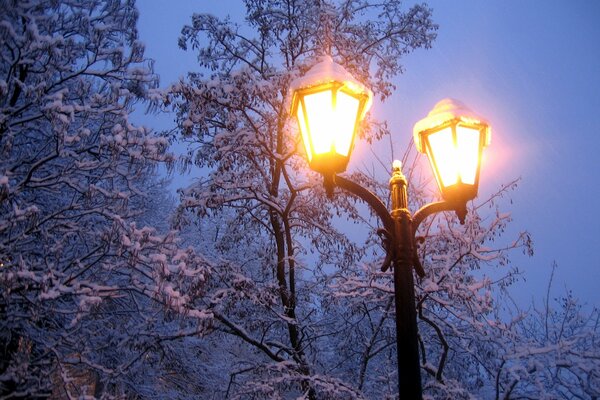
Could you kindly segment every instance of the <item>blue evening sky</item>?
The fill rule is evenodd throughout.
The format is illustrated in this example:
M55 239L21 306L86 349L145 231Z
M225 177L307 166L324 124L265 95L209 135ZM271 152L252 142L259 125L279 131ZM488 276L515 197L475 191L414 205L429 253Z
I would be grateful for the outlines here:
M600 144L600 28L600 1L442 1L427 1L434 10L434 20L440 27L432 49L418 51L404 58L406 72L395 80L397 87L395 94L384 105L376 103L372 110L378 118L387 118L392 129L396 153L402 152L408 144L414 123L426 115L436 102L445 97L457 98L490 121L492 128L492 146L488 148L481 180L480 197L492 193L502 184L521 176L520 186L512 195L513 204L506 200L503 209L512 213L514 220L508 235L526 229L533 235L535 254L531 259L514 255L527 280L515 286L514 295L519 302L529 301L535 296L538 302L544 293L553 261L559 265L555 277L554 292L559 295L567 287L590 305L600 305L600 159L598 155ZM206 12L219 16L231 15L233 20L243 20L243 6L240 0L192 1L139 0L140 18L139 24L140 38L146 45L146 55L156 60L156 71L161 75L161 86L166 86L195 68L195 53L179 50L177 40L182 26L190 22L192 14ZM172 119L137 115L137 120L156 129L173 127ZM375 148L381 159L392 162L388 144ZM357 159L349 167L359 168L368 161ZM184 184L193 178L177 177L175 182ZM358 150L366 159L370 152ZM357 149L368 145L357 142Z

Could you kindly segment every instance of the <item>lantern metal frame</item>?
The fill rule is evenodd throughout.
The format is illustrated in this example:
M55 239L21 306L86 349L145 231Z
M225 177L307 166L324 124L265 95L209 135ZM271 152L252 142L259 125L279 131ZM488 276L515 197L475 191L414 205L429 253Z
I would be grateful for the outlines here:
M301 126L299 128L310 168L325 175L329 175L343 172L346 170L354 145L359 126L365 113L364 111L369 101L369 94L352 90L344 82L331 81L295 90L293 94L291 110L291 114L299 119L298 114L299 105L302 105L302 110L304 126L307 131L303 132ZM350 140L348 151L346 155L341 154L332 147L327 153L316 154L313 141L305 99L307 95L331 91L332 110L336 108L337 102L337 94L341 92L356 99L358 103L357 111ZM307 138L309 143L306 143Z
M489 144L489 124L480 122L468 122L461 118L454 118L432 128L426 129L417 133L420 138L421 151L427 155L439 189L443 199L453 202L466 202L475 198L478 192L483 151ZM455 183L450 185L444 185L441 175L439 161L436 156L430 143L429 137L434 134L449 128L451 129L453 143L456 147L457 137L457 127L462 127L476 131L479 135L477 161L474 180L472 184L464 182L462 176L459 174Z

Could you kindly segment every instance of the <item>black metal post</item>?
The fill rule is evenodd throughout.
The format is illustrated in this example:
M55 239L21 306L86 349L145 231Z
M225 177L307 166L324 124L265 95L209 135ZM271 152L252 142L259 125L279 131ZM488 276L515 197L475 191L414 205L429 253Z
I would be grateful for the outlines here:
M394 221L393 244L393 260L394 291L396 314L396 332L399 400L422 400L422 390L417 329L417 323L412 262L414 253L411 215L408 209L407 181L401 171L401 165L394 165L390 181L391 201L392 205L391 216Z
M415 251L414 245L416 232L419 226L428 216L443 211L455 211L462 224L467 213L466 201L458 200L453 202L443 201L425 205L412 216L408 208L407 180L401 171L401 164L395 161L390 181L391 201L391 212L388 211L381 199L364 187L341 176L333 174L325 177L325 184L328 195L332 196L334 186L342 188L364 201L373 209L383 224L383 230L389 242L388 253L381 270L385 271L389 265L387 261L392 260L394 285L394 296L396 312L396 330L399 400L422 400L422 386L421 379L413 269L423 277L424 272Z

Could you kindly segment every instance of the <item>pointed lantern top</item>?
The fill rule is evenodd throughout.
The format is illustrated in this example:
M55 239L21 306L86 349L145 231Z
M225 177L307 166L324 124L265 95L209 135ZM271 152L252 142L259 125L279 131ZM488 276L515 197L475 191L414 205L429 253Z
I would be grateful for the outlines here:
M491 134L488 121L476 114L463 103L461 101L451 98L445 98L437 103L427 116L415 124L413 129L414 141L419 152L425 152L421 138L420 133L424 131L429 130L453 120L460 121L470 124L487 126L485 136L484 147L490 144L491 138Z
M324 55L319 58L317 63L313 66L301 77L294 79L290 85L290 93L292 93L292 97L300 90L316 86L333 82L339 82L352 91L352 92L365 94L368 98L367 102L362 111L362 115L358 119L362 119L371 106L373 95L372 91L363 84L357 80L341 65L337 63L328 55ZM292 98L292 110L295 105L294 98Z

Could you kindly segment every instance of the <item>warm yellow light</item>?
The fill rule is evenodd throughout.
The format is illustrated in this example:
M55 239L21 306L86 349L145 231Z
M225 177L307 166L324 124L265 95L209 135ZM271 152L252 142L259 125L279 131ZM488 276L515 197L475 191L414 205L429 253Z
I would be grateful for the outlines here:
M306 112L308 131L307 131L312 143L312 147L311 152L315 155L326 153L330 151L333 144L333 119L334 115L333 102L333 95L331 89L326 91L318 92L304 96L304 103L306 107Z
M477 172L480 162L480 131L475 129L464 127L459 124L456 128L456 153L458 168L458 174L460 181L466 184L474 185L475 183Z
M335 123L332 127L332 131L335 132L333 141L334 143L335 151L339 154L345 156L349 154L352 141L358 121L358 112L360 101L356 98L338 90L333 112Z
M437 170L440 181L440 187L448 187L460 182L465 184L474 185L476 180L479 162L480 148L480 131L478 130L458 125L455 129L456 135L454 135L453 127L448 127L436 132L429 134L427 138L429 145L427 152L433 169Z
M306 107L306 116L301 103L298 108L297 115L305 144L312 143L312 148L307 153L309 157L334 151L340 155L347 156L349 152L354 132L359 103L358 99L341 91L326 90L324 91L305 95L303 103Z
M316 156L329 153L336 153L344 157L349 155L355 130L360 100L334 87L326 90L305 95L298 106L296 115L298 119L302 136L309 162Z
M311 142L309 142L308 130L306 124L306 118L302 104L303 103L298 104L297 116L303 141L305 145ZM311 161L312 157L312 152L308 149L306 152L309 162Z
M441 180L441 185L446 187L454 184L458 181L457 160L457 155L455 149L452 131L450 127L434 133L433 133L428 136L429 145L428 154L433 169L438 171L438 174Z

